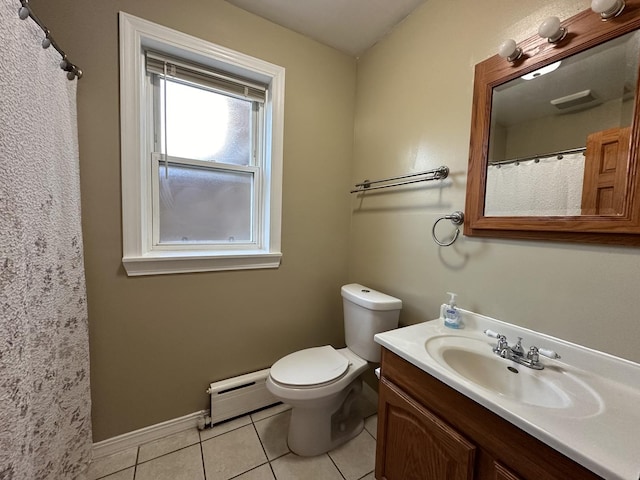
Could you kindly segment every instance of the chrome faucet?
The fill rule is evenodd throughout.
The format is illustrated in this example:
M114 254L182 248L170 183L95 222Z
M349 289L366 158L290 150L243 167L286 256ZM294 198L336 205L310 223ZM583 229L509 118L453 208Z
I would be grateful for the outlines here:
M522 346L522 337L518 337L518 341L516 345L510 348L512 349L513 354L519 356L523 356L524 354L524 349Z
M487 336L498 339L496 346L491 350L497 355L501 357L515 362L526 367L538 370L542 370L545 366L539 360L539 356L542 355L554 359L562 358L554 350L542 349L535 346L531 346L526 354L522 345L522 337L518 337L518 341L514 346L510 346L505 336L487 329L484 332Z

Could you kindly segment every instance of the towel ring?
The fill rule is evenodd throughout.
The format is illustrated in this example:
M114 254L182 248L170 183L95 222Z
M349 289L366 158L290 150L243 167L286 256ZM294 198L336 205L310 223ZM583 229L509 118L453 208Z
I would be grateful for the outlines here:
M458 237L460 232L460 228L456 228L454 235L450 242L446 243L439 240L436 236L435 230L438 223L439 222L446 219L451 221L454 225L458 226L463 224L464 220L464 213L461 211L456 211L449 215L446 215L437 219L434 224L432 230L432 236L435 242L440 246L444 246L444 247L452 245Z

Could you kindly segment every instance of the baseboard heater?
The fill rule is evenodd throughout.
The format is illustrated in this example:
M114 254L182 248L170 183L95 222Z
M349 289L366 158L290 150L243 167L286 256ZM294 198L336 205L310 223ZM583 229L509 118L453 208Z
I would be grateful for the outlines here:
M207 392L211 398L211 408L210 419L207 423L211 425L261 409L279 402L267 389L265 383L269 373L269 369L266 369L211 383Z

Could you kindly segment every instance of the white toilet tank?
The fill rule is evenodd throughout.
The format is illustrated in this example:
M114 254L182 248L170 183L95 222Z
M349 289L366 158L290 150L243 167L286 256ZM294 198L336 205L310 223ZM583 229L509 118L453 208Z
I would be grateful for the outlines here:
M374 334L397 328L400 313L402 306L401 300L358 284L350 284L342 287L341 292L343 298L344 320L346 345L349 349L360 357L371 362L380 362L381 356L380 346L374 340Z

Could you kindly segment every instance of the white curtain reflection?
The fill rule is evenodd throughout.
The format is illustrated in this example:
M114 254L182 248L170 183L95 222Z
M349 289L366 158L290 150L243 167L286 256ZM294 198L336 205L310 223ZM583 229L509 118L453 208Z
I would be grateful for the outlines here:
M485 205L485 216L549 216L580 215L584 169L584 157L581 152L557 157L539 159L537 163L533 160L488 167Z

